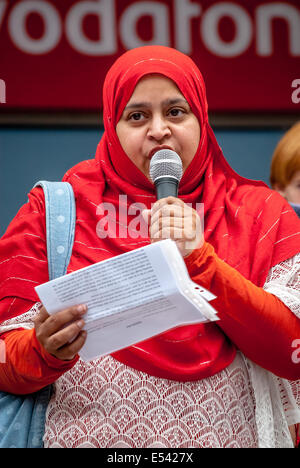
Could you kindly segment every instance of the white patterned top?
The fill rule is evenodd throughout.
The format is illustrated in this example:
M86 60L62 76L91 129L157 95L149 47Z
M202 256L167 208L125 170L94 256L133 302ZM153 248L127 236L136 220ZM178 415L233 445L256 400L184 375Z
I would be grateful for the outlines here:
M108 356L87 363L81 360L55 382L53 394L47 410L44 443L45 447L74 447L145 448L238 447L242 448L267 447L293 447L288 425L300 422L300 402L299 381L292 384L277 377L248 360L242 353L238 352L234 362L224 370L213 376L196 382L179 382L153 377L128 367ZM272 268L265 284L264 289L276 295L300 318L300 254ZM34 307L28 313L2 324L0 332L19 327L30 328L39 307Z

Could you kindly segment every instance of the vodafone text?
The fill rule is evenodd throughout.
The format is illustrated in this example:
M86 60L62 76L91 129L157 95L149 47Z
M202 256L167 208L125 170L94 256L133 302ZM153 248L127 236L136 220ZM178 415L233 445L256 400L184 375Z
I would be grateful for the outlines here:
M79 53L90 56L98 56L113 55L119 52L118 47L119 40L126 50L145 45L156 44L174 47L187 54L192 54L201 39L204 46L210 53L224 58L240 56L246 52L251 45L255 45L257 55L263 57L274 54L274 19L284 21L287 27L289 54L295 57L300 56L300 8L287 2L279 2L261 1L252 15L245 7L243 1L214 1L212 5L204 7L201 1L183 0L164 0L156 1L130 0L120 15L117 11L117 0L74 1L64 17L50 0L38 1L34 0L18 1L9 10L10 0L0 0L0 38L5 17L7 21L7 26L10 39L17 48L24 53L36 55L46 54L54 50L65 37L71 48ZM38 38L30 36L27 26L27 19L32 14L40 16L44 26L42 35ZM92 15L97 18L100 34L99 39L91 39L86 33L83 26L85 18ZM140 37L137 26L142 17L150 18L152 25L152 37L147 39ZM224 39L220 33L220 23L225 18L230 19L235 33L230 41ZM197 24L197 40L192 32L192 24ZM174 39L171 31L174 30Z

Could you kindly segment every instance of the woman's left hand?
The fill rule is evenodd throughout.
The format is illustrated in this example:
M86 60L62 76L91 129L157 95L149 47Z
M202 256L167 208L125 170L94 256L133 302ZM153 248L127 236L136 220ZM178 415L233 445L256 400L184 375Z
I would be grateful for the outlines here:
M175 241L182 256L186 258L194 249L202 247L204 240L202 227L200 217L196 211L181 200L174 197L168 197L158 201L153 205L152 210L144 210L143 215L149 226L149 234L152 243L165 239L171 239Z

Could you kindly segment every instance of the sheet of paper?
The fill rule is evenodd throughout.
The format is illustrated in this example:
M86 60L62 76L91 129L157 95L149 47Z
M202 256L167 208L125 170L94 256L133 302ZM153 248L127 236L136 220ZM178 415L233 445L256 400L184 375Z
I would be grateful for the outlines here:
M36 291L47 310L51 314L75 305L83 303L87 305L88 309L85 319L88 334L86 342L80 353L81 357L86 360L91 360L103 355L111 353L142 341L172 328L186 324L208 322L205 312L205 304L196 306L179 292L174 276L174 272L162 252L165 243L173 242L166 240L96 264L36 287Z

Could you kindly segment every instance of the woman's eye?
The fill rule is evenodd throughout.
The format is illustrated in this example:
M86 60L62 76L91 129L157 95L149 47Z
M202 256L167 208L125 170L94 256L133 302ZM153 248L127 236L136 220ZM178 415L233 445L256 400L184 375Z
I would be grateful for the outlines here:
M139 112L136 112L134 113L129 116L129 120L135 121L139 121L143 118L143 114Z
M172 117L177 117L182 115L183 114L183 110L175 108L173 110L172 108L169 112L169 115Z

